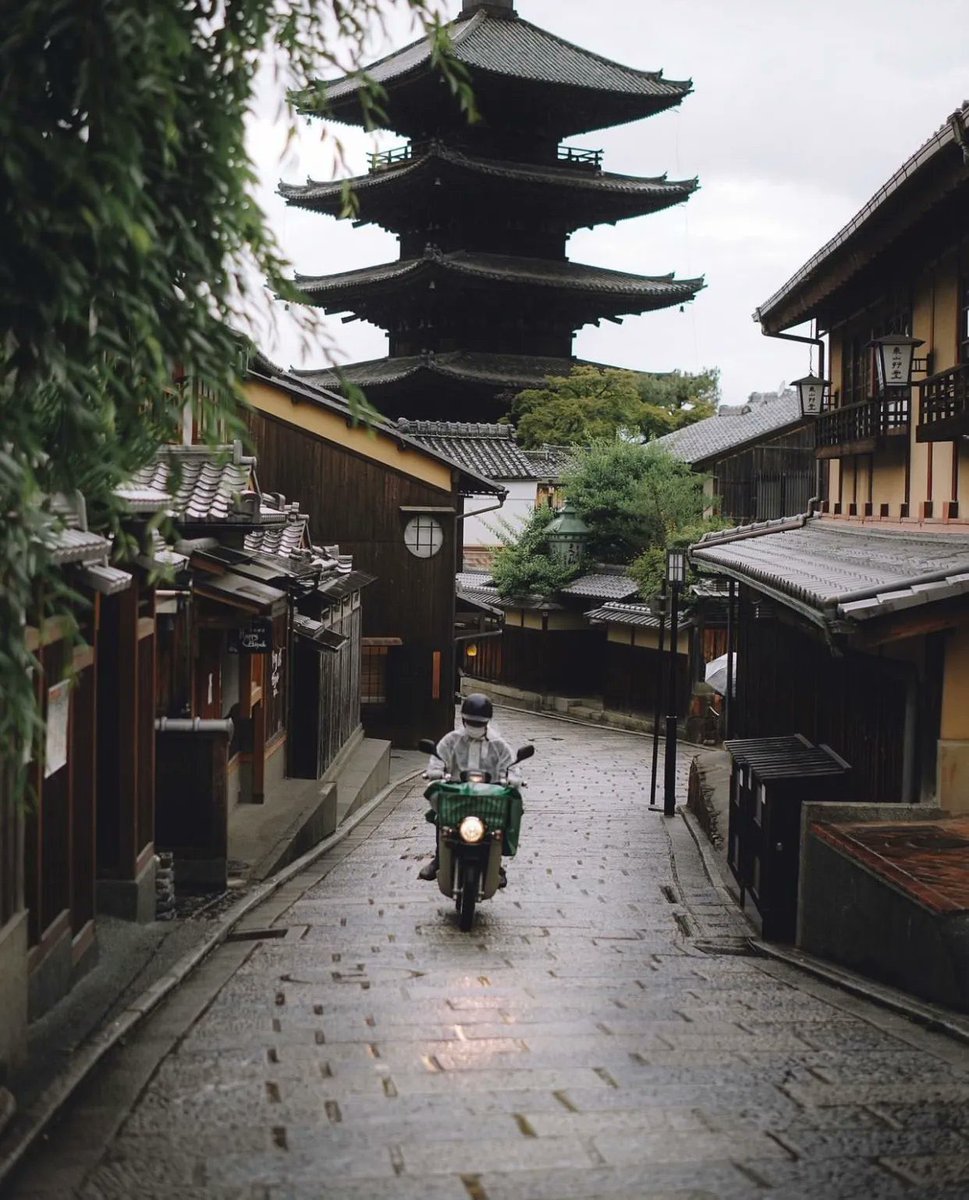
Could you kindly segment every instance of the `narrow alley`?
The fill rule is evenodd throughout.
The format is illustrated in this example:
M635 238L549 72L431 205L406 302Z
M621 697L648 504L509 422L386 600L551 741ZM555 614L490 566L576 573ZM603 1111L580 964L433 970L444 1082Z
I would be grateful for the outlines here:
M340 843L248 917L177 993L100 1066L10 1185L10 1200L542 1200L785 1197L960 1197L969 1187L969 1048L748 950L745 924L709 879L686 822L648 811L649 739L503 709L495 722L512 745L533 741L520 853L508 866L509 887L481 905L471 934L460 933L452 904L416 875L433 848L419 777L400 785ZM685 796L687 752L682 747L679 784Z

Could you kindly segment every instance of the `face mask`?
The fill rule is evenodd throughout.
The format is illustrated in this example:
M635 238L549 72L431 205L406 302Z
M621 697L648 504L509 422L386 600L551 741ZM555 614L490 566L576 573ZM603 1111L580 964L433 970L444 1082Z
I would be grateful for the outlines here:
M484 738L486 731L486 726L472 726L465 724L464 729L468 737L477 740Z

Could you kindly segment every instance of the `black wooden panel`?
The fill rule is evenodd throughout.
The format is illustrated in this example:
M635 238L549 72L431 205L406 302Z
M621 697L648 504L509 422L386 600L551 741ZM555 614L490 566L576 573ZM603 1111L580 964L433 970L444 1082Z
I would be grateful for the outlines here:
M850 651L835 657L821 640L779 619L768 606L756 603L756 595L744 587L738 609L738 652L737 697L734 711L737 737L764 737L800 733L813 742L827 744L852 766L857 801L886 803L901 801L902 767L908 665Z

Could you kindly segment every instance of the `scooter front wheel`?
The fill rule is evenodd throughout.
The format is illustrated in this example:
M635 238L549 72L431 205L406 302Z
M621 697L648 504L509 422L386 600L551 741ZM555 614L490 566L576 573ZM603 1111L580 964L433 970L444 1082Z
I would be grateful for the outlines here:
M479 870L476 864L467 864L462 871L460 888L458 897L459 909L459 926L462 931L467 932L472 928L479 887Z

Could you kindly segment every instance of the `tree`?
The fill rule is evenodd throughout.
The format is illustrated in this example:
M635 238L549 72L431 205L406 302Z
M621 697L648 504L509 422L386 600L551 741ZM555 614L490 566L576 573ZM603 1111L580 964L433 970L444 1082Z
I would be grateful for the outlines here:
M565 492L594 535L589 547L591 555L601 562L627 564L650 548L665 548L674 530L700 524L704 510L703 477L694 473L689 466L655 445L604 439L578 450L563 480Z
M0 42L3 249L0 260L0 572L0 756L20 762L20 746L38 730L24 623L69 611L44 545L54 521L44 506L45 496L76 489L84 493L93 525L117 531L121 515L114 489L167 440L177 439L182 407L170 384L176 363L205 383L217 416L231 421L238 397L239 345L233 326L245 321L249 279L257 278L283 297L299 301L276 243L251 195L254 176L245 146L245 124L261 62L274 55L279 87L354 68L362 59L369 31L392 6L409 9L433 38L441 71L469 113L473 107L466 77L451 59L433 0L101 0L22 0L9 11ZM371 110L378 120L382 91L370 84ZM325 112L325 88L311 88L317 108Z
M663 375L647 374L634 371L579 365L567 376L549 377L544 388L522 390L512 401L511 413L520 443L528 449L546 443L561 445L581 445L620 434L630 439L650 439L714 414L719 395L719 373L715 369L693 374L676 371Z
M491 569L491 576L502 597L516 597L534 594L547 595L559 589L579 572L581 564L563 566L549 555L546 540L546 529L557 513L550 505L543 504L535 507L521 525L516 527L506 520L499 519L497 531L502 544L495 553Z

